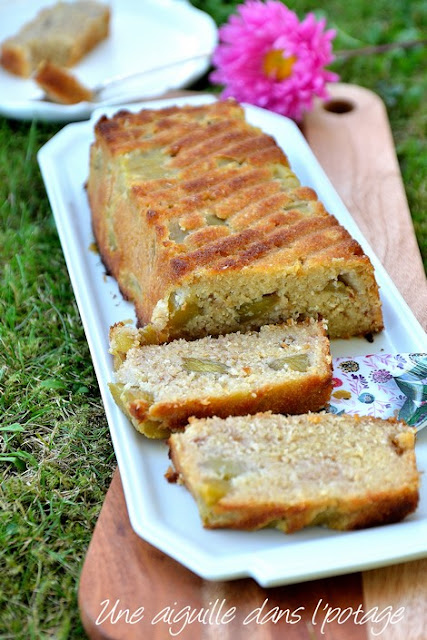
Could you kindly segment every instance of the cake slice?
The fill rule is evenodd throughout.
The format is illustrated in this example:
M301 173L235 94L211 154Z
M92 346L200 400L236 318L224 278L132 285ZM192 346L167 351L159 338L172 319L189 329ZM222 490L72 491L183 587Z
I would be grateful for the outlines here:
M287 413L297 413L320 410L329 402L332 385L332 369L329 343L323 323L311 319L300 323L292 321L281 325L262 327L259 332L235 333L217 337L206 337L193 341L177 340L161 345L143 345L144 332L122 323L112 326L110 333L110 351L114 355L115 381L110 387L113 397L138 431L150 437L158 438L167 437L171 431L185 428L191 415L197 417L240 415L266 410Z
M34 81L42 88L47 96L51 101L63 104L76 104L83 101L92 101L94 96L92 91L85 86L71 73L65 68L48 61L41 62L33 76Z
M246 122L243 109L232 100L208 105L148 109L135 113L120 111L110 118L102 117L95 126L95 140L91 148L88 194L96 243L108 272L116 278L123 294L134 303L140 326L149 325L165 341L177 338L191 339L241 330L246 331L293 318L322 317L327 320L330 337L347 337L380 331L383 325L380 299L372 265L360 246L324 207L312 189L302 186L290 167L286 156L272 137Z
M60 66L69 67L75 64L99 43L109 35L110 13L109 6L90 0L78 0L74 2L58 2L40 11L33 20L24 25L17 34L6 39L1 45L0 64L8 71L19 76L28 77L35 71L41 62L48 61Z
M186 485L196 500L204 527L211 528L258 529L262 527L275 527L289 533L311 525L323 525L334 529L349 530L399 521L416 509L418 501L419 480L414 449L415 431L402 422L366 417L322 413L286 417L269 413L261 413L254 416L200 419L192 419L184 433L174 434L169 438L170 454L178 479Z

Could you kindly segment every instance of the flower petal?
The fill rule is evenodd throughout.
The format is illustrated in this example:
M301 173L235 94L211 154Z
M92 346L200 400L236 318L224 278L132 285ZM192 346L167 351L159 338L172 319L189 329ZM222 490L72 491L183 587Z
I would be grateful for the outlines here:
M312 107L314 97L327 97L327 83L338 81L338 75L323 68L333 60L332 43L336 32L332 29L326 30L326 22L324 18L317 21L313 13L308 13L301 22L294 12L277 0L248 0L237 8L237 13L230 16L228 22L219 29L220 40L212 59L215 68L210 76L211 82L224 85L223 97L233 97L237 100L261 106L298 120ZM287 69L272 65L265 65L265 58L271 51L283 51L283 58L294 59Z

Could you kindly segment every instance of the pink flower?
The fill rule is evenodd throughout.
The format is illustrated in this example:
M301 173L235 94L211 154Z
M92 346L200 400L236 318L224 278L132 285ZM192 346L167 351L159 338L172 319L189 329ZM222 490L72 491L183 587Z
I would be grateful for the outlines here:
M326 83L338 80L338 76L323 68L334 59L331 42L335 36L335 30L325 30L325 19L317 20L311 12L300 22L295 13L277 0L248 0L243 4L238 6L236 15L232 15L227 23L219 29L220 42L213 55L214 70L210 77L211 81L224 86L222 98L233 97L238 101L250 103L298 120L302 118L303 113L311 108L314 96L327 98Z

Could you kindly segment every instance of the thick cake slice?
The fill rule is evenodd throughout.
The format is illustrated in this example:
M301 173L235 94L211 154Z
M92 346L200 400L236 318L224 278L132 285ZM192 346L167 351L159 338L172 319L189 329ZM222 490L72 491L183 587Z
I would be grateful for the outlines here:
M193 341L177 340L163 345L140 345L144 332L123 324L114 325L110 332L111 353L115 356L115 382L109 386L117 403L129 418L137 430L150 437L167 437L171 431L184 428L190 417L241 415L269 409L276 412L295 413L320 410L329 401L332 384L332 370L329 342L322 323L312 320L300 323L290 322L282 325L262 327L259 332L235 333L214 338L208 337Z
M293 318L321 316L327 320L331 337L346 337L379 331L383 325L378 289L370 261L361 248L325 209L311 189L301 186L282 151L271 137L246 122L242 108L232 100L201 106L172 107L160 110L144 110L135 114L123 111L110 118L102 117L95 127L96 140L91 148L88 193L96 241L107 269L118 281L123 294L134 302L140 325L151 324L162 340L198 337L251 329Z
M91 0L79 0L72 2L58 2L40 11L34 19L23 26L19 33L6 39L1 45L0 64L7 70L19 76L28 77L33 73L41 62L48 61L60 66L68 67L75 64L109 34L110 10L108 6Z
M204 526L208 528L239 528L251 530L267 526L278 528L289 533L310 525L320 525L343 530L360 528L399 521L416 509L418 502L419 480L414 449L415 431L401 421L320 413L287 417L268 413L262 413L254 416L201 419L192 419L184 433L172 435L169 440L171 458L179 480L185 484L196 500ZM173 473L169 472L169 479L176 479Z

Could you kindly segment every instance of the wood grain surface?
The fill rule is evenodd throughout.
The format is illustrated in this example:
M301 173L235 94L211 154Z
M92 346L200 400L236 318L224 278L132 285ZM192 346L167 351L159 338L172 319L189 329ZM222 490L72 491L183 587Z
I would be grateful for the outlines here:
M191 640L229 639L262 640L368 640L427 639L427 560L421 560L368 571L281 587L264 589L251 579L222 582L206 582L135 535L129 523L119 472L115 470L82 570L79 588L79 604L82 620L89 637L93 639L126 640L137 639L160 640L175 637ZM304 123L304 132L313 150L335 187L421 324L426 327L427 291L425 275L415 238L385 109L380 99L370 91L351 85L338 84L331 88L332 100L327 106L319 102ZM191 623L185 616L191 610L197 619Z
M330 87L331 99L325 109L321 102L305 119L304 127L307 140L335 188L402 295L423 327L427 329L427 292L426 277L414 231L385 107L380 98L371 91L358 86L339 83Z

